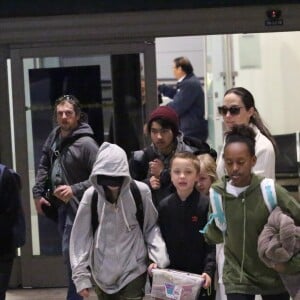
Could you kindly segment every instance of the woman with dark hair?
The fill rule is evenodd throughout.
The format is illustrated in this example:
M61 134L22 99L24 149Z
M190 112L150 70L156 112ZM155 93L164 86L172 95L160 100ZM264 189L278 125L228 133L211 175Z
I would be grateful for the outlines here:
M218 107L218 111L222 115L226 129L231 129L235 125L241 124L250 125L254 131L256 144L255 149L255 154L257 158L257 162L253 169L254 173L270 178L275 178L275 142L270 132L265 125L256 107L253 95L246 89L242 87L235 87L226 91L224 97L223 106ZM217 163L217 173L219 178L225 174L223 155L223 150Z

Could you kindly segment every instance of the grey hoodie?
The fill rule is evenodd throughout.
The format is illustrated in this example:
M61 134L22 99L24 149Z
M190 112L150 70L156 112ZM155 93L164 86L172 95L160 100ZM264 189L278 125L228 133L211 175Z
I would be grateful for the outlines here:
M163 268L169 264L169 259L164 241L157 223L158 214L152 202L150 188L142 182L136 182L141 193L144 212L143 234L136 218L136 205L130 190L130 180L129 169L126 154L119 146L105 142L100 147L90 178L92 185L84 194L78 210L71 234L70 247L70 256L74 282L78 292L86 288L92 287L91 274L97 284L105 293L112 294L117 292L147 270L147 251L150 260L158 264L158 267ZM103 188L97 184L97 175L121 176L125 177L117 202L113 204L106 200ZM91 214L91 202L94 189L98 191L98 202L97 206L99 225L94 235L92 231Z

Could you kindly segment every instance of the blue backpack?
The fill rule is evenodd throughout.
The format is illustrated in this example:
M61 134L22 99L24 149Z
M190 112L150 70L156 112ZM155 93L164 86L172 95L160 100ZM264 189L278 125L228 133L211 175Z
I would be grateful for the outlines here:
M212 212L209 217L209 219L203 230L200 230L201 233L205 233L209 224L211 224L214 220L217 227L221 230L224 235L227 228L226 220L223 208L222 201L222 196L212 188L210 190L210 203L212 208ZM277 198L275 190L274 180L269 178L265 178L261 181L260 185L263 196L264 201L270 213L277 205Z
M21 179L19 175L12 169L7 168L4 164L0 164L0 187L3 188L2 185L2 180L3 174L5 169L8 169L13 176L15 180L17 188L18 188L18 204L17 215L15 223L12 230L13 230L13 238L14 244L16 248L22 247L25 244L26 240L26 227L25 218L21 197Z

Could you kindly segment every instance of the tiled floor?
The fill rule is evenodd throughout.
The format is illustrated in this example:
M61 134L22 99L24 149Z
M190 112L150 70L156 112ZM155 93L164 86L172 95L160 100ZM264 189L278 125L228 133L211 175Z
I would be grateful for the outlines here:
M25 289L20 289L8 290L6 296L6 300L65 300L66 296L67 290L66 288L54 288L36 289L32 289L29 288ZM97 300L97 298L94 292L92 292L91 296L87 299L92 300Z
M16 289L8 290L6 297L6 300L65 300L67 291L66 288L54 288L36 289L32 289L28 288L26 289ZM87 299L90 300L97 300L97 298L94 292L92 292L91 296ZM152 298L148 296L147 296L143 299L145 300L149 300Z

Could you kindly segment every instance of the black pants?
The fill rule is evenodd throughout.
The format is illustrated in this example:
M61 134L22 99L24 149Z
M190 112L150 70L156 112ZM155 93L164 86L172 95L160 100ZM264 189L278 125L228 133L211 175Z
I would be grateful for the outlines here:
M0 300L5 300L6 291L8 287L10 277L12 269L13 263L13 258L5 261L0 261Z
M198 300L214 300L215 298L215 291L212 287L209 295L208 294L208 290L207 290L203 288L202 288L200 292L200 295L198 296Z
M232 294L227 294L227 300L253 300L255 299L255 295L241 294L234 293ZM283 294L271 295L263 295L261 296L263 300L289 300L290 298L289 294L287 293L281 293Z

